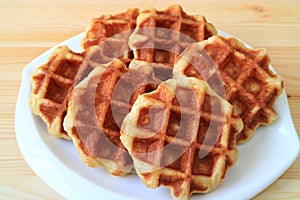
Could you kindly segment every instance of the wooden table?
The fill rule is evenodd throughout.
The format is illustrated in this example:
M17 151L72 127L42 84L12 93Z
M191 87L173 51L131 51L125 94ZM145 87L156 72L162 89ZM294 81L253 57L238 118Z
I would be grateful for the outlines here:
M137 7L141 8L152 7L163 9L168 5L168 1L138 1L134 0L122 1L112 0L108 1L100 0L56 0L46 1L34 0L20 1L2 0L0 8L0 91L1 95L0 102L0 199L62 199L64 198L52 190L35 175L24 160L20 152L15 138L14 121L14 113L21 77L21 73L25 65L37 56L56 44L72 36L84 31L91 18L98 16L104 13L114 13L124 11L129 7ZM279 74L283 76L285 83L285 88L289 97L289 102L294 123L299 134L300 132L300 92L299 88L300 80L300 1L296 0L285 1L279 0L268 0L252 1L246 0L236 1L232 0L224 1L211 0L193 1L193 2L185 0L180 2L189 13L201 13L218 28L241 38L246 42L255 47L266 47L271 55L273 65ZM299 156L295 163L274 183L253 199L300 199L300 160Z

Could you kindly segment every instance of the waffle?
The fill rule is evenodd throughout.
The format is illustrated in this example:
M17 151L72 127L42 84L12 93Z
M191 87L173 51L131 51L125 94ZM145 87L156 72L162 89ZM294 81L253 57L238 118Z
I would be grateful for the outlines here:
M126 117L123 122L121 130L121 140L133 159L135 170L145 185L152 188L158 187L162 185L170 188L172 196L176 199L188 199L192 193L205 193L214 190L225 178L229 169L233 166L237 159L238 155L238 151L236 147L236 135L242 128L242 121L234 112L233 106L219 96L210 88L206 82L195 78L180 78L176 77L176 79L170 79L164 82L153 92L141 95L135 102L130 112Z
M151 67L143 66L135 69L127 68L125 64L120 60L116 59L105 68L99 66L92 71L88 77L81 82L73 89L72 98L69 103L67 115L64 121L64 127L72 138L73 142L78 150L80 156L84 163L91 167L103 167L112 174L118 176L124 175L130 172L132 168L132 161L127 151L122 144L119 137L121 124L124 118L131 108L131 106L139 95L155 89L160 81L154 78L153 72Z
M99 64L93 60L102 60L103 58L101 51L98 47L94 47L80 54L72 51L66 46L60 46L53 51L46 63L37 68L31 77L32 90L30 100L30 106L34 114L39 115L47 125L49 133L58 138L71 139L63 127L63 120L67 111L69 96L74 86L90 73L89 72Z
M197 77L208 81L216 91L220 90L222 86L225 93L224 97L234 106L236 112L242 119L245 127L237 137L237 142L242 143L250 139L253 135L257 127L261 124L269 124L275 119L277 115L274 109L274 102L281 93L283 89L283 83L280 77L272 72L269 67L270 59L265 49L249 49L236 39L232 38L227 39L219 36L214 36L205 41L201 42L190 47L183 53L181 57L174 66L174 71L192 77ZM217 70L224 84L222 85L219 80L213 77ZM202 63L194 65L189 64L192 60L196 63Z
M113 15L102 15L101 17L92 19L86 30L85 35L81 42L82 49L87 49L94 45L99 45L103 46L104 54L112 58L121 57L128 58L132 58L132 52L130 53L128 46L128 40L129 36L136 25L136 19L139 13L139 9L128 9L126 12Z
M129 47L133 50L135 59L142 60L149 62L162 63L172 66L176 58L182 51L185 48L192 43L202 41L213 35L215 35L217 32L213 25L206 22L205 16L195 15L192 16L185 13L180 5L172 5L164 11L158 11L154 9L146 10L139 14L136 23L136 27L129 39Z
M69 92L73 86L75 77L76 77L76 72L82 63L83 59L82 55L72 52L67 46L63 46L54 50L47 63L42 65L32 74L31 79L32 87L32 91L30 99L30 105L32 110L34 114L39 115L47 125L48 131L53 135L60 138L64 138L69 139L68 135L63 129L62 125L62 121L65 115L68 96Z

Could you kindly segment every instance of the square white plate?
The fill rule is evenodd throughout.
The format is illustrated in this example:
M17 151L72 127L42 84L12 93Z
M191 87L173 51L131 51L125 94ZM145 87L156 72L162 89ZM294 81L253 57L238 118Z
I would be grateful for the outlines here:
M68 199L144 199L172 199L169 190L163 187L153 190L144 186L137 176L133 174L123 177L114 177L101 168L94 169L85 166L80 160L76 149L70 141L55 138L48 133L46 126L40 118L33 115L28 104L31 90L30 77L34 70L40 65L46 62L52 51L58 46L63 45L67 45L74 51L80 52L80 48L79 43L84 34L82 33L60 44L39 56L26 66L23 72L21 85L15 113L15 128L18 145L26 161L37 175L52 188L63 196ZM299 153L299 140L292 121L285 90L275 103L275 108L278 113L278 118L270 126L262 126L258 128L254 136L249 142L238 146L239 152L239 158L236 164L229 172L228 176L221 186L214 191L208 194L194 194L191 199L248 199L256 195L267 187L284 173L295 160ZM219 34L225 36L231 36L229 35L219 30Z

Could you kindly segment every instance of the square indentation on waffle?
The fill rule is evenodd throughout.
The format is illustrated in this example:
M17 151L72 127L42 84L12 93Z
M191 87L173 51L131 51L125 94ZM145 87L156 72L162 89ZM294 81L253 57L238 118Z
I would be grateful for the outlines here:
M278 90L272 83L272 77L265 73L263 72L266 72L262 69L257 67L258 68L253 68L249 75L248 79L242 83L242 87L260 101L262 101L271 108L275 100L278 95Z
M187 167L187 162L189 162L189 153L188 146L183 145L179 143L174 143L176 142L171 143L165 142L164 145L164 150L162 156L161 163L162 161L161 166L166 166L166 168L169 168L174 170L179 171L184 173Z
M139 159L146 162L150 164L157 165L157 161L160 161L160 154L158 153L160 150L162 146L162 144L160 140L156 138L151 138L147 137L149 138L135 138L133 142L133 153L136 154Z
M153 62L160 63L168 63L168 62L171 58L172 57L172 53L169 51L161 49L156 49L154 53Z
M195 175L200 175L204 176L211 177L215 171L215 169L218 163L217 160L222 159L223 154L222 156L221 152L215 151L211 149L210 150L205 157L201 158L199 155L201 150L204 151L206 150L204 149L195 148L193 155L193 163L194 167L192 169L192 174Z
M217 146L221 146L221 141L220 141L222 134L223 130L224 122L211 121L209 118L201 117L199 126L198 130L198 134L197 139L198 143L201 144L205 143L206 145Z
M184 112L180 112L180 110L176 109L171 109L170 112L169 120L166 134L170 137L166 139L169 141L172 141L174 137L175 138L182 140L184 140L188 142L191 141L191 140L193 136L193 132L195 117L194 115Z
M78 61L74 60L69 60L63 59L65 60L62 60L57 68L56 68L54 73L61 76L66 78L69 79L74 80L78 70L80 66L79 64L78 66Z
M192 44L190 48L185 49L185 50L180 56L176 64L176 71L178 71L182 70L183 74L189 77L196 77L202 80L208 80L213 76L217 77L217 78L221 79L218 70L216 70L217 66L216 65L212 59L210 54L205 50L204 50L196 44Z
M155 37L159 39L166 40L172 40L176 39L176 35L171 31L169 30L176 30L178 26L178 18L173 16L171 18L171 16L168 18L157 19L156 23L156 27L158 27L158 29L155 29Z
M241 118L245 118L249 113L248 112L251 108L251 107L255 106L255 102L251 101L248 96L242 95L240 91L240 94L237 93L232 99L230 99L231 104L234 106L235 110L235 111ZM251 103L253 104L250 104Z
M264 80L258 80L260 79L256 76L252 76L247 82L243 83L242 87L246 89L250 94L251 92L254 96L258 96L262 89L263 87L264 89Z
M138 118L137 125L142 128L144 129L148 129L150 131L154 133L159 133L163 128L165 123L166 117L166 112L165 108L156 106L152 106L154 107L147 108L143 108L140 113Z
M238 52L234 52L236 53L229 55L229 56L226 60L220 67L219 69L232 79L234 80L238 79L241 75L243 76L247 75L243 72L248 71L250 67L248 63L246 57L245 59L244 55L238 53Z
M48 123L51 125L52 124L54 120L57 116L61 109L60 105L58 104L41 104L39 110L40 108L40 111L43 115L43 117L47 122Z
M67 96L69 92L70 87L72 86L72 82L66 83L65 81L61 81L57 79L51 78L50 78L48 86L46 90L47 91L45 97L45 98L53 101L54 102L59 103L57 104L62 104Z
M196 41L203 40L204 34L198 31L200 30L204 28L205 27L200 28L199 26L204 26L204 23L198 23L200 24L195 23L191 20L186 20L184 21L183 21L180 27L180 33L182 33L181 37L180 35L180 40L181 42L185 42L190 43ZM201 34L203 35L200 35Z

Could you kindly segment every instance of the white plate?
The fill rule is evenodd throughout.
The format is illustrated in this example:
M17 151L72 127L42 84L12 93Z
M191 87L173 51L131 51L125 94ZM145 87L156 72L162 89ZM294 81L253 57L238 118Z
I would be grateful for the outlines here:
M170 191L163 187L154 190L145 187L136 175L131 175L123 177L115 177L110 175L102 168L95 169L87 167L80 161L77 151L70 141L55 138L48 133L45 125L41 119L32 114L28 103L30 96L31 87L30 82L30 77L33 71L41 64L46 62L49 56L55 47L39 56L26 66L22 75L22 82L16 107L15 120L15 125L16 135L19 147L26 161L37 175L52 188L63 196L68 199L148 199L171 199ZM297 157L299 152L299 140L292 121L287 100L286 93L284 92L276 101L275 108L278 113L278 119L268 126L262 126L258 128L254 136L249 142L238 146L240 153L239 159L236 164L229 173L225 181L216 191L203 195L199 194L193 195L191 199L248 199L254 196L263 190L283 174L294 161ZM79 42L84 34L80 34L58 45L67 45L73 50L79 52L80 50ZM221 35L230 36L226 33L220 32Z

